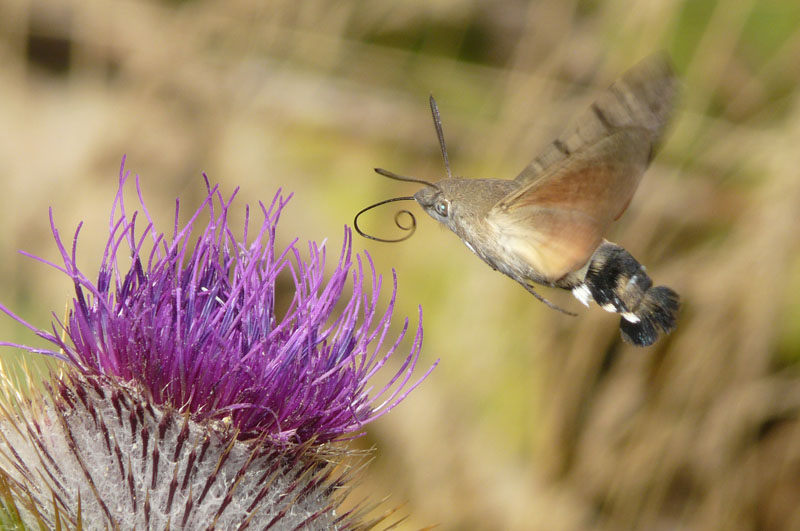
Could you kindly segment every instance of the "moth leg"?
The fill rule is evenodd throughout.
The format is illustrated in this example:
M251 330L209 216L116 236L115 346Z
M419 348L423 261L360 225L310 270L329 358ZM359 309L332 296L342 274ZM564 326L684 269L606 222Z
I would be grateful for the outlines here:
M604 242L594 253L589 264L583 286L586 286L594 299L604 310L621 314L620 329L624 340L639 346L647 346L655 342L660 333L668 334L674 328L679 306L679 296L670 288L663 286L653 287L653 283L643 266L625 249L610 242Z
M519 282L523 287L537 299L552 309L556 310L570 316L577 316L577 314L563 309L548 300L539 294L534 290L532 286L525 282Z

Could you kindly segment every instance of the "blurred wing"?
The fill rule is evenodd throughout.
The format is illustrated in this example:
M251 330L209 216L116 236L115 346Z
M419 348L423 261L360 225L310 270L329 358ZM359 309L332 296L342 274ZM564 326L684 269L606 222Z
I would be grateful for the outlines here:
M677 83L665 58L657 56L647 59L629 71L596 101L571 130L555 141L515 179L521 186L496 204L486 218L494 227L504 246L515 251L548 281L555 281L584 265L601 242L608 226L622 214L627 207L662 136L673 104Z
M530 183L543 175L546 170L570 157L574 153L598 141L617 129L631 127L644 129L651 139L651 158L655 155L674 107L678 88L678 83L666 54L660 53L644 59L629 70L597 99L570 127L544 149L514 180L523 185Z

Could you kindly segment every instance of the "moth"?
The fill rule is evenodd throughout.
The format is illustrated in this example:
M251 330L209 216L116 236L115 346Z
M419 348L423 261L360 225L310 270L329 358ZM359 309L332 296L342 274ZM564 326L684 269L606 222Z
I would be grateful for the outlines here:
M419 183L425 186L412 196L393 198L362 209L354 219L355 228L363 237L390 242L406 240L417 226L412 213L402 209L394 218L399 228L412 231L404 237L392 240L367 235L358 226L359 215L389 201L414 200L433 218L450 229L474 253L494 269L517 281L532 295L554 309L574 315L554 305L535 291L534 284L570 290L587 308L592 300L606 311L619 313L622 340L638 346L647 346L674 329L680 304L678 293L665 286L654 286L644 267L623 247L604 239L610 225L622 215L630 203L644 173L659 148L677 96L678 81L665 55L654 55L638 63L600 95L590 108L513 179L472 179L452 177L438 107L431 95L430 106L448 177L435 183L376 168L376 173L392 179ZM411 225L401 223L402 214L410 215Z

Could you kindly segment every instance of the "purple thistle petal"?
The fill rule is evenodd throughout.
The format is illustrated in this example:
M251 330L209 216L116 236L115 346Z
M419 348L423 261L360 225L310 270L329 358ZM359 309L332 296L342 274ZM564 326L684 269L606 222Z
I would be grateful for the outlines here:
M179 206L177 202L171 239L158 232L145 204L137 175L136 188L146 227L138 237L136 232L137 212L127 213L122 192L130 173L124 171L124 158L109 223L109 237L101 261L97 282L93 283L76 267L77 241L81 226L77 227L70 250L65 247L50 211L51 229L64 266L35 257L72 278L76 293L64 325L54 316L53 334L34 328L0 304L1 310L57 346L58 350L26 349L68 360L86 374L103 374L139 386L157 403L191 412L197 420L226 419L246 437L266 436L277 441L295 442L340 440L392 409L431 372L432 366L418 381L411 383L422 343L421 308L417 330L400 368L375 395L369 381L398 350L408 328L408 320L384 355L378 355L390 330L397 289L396 274L387 308L381 315L377 310L382 284L371 257L366 253L367 269L358 254L353 257L351 231L345 226L343 245L335 269L325 279L326 246L309 241L307 259L297 250L296 240L276 252L276 224L289 199L278 192L268 206L259 202L263 221L257 231L249 231L250 211L247 207L242 240L237 239L227 221L238 189L227 200L204 174L208 195L185 226L178 224ZM295 285L291 302L283 318L275 315L276 283L280 275L288 276ZM194 226L205 210L211 219L203 231ZM119 264L121 248L132 263L126 271Z

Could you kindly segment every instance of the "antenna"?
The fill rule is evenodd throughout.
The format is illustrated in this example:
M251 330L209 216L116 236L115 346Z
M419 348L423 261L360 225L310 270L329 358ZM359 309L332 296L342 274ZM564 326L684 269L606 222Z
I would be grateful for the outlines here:
M441 120L439 110L433 95L430 95L429 101L435 127L447 173L448 178L452 178L452 176L444 138Z
M380 175L392 179L400 181L409 182L413 182L426 185L441 191L441 188L437 184L424 180L416 178L405 176L399 175L391 171L380 168L374 168L374 171Z

